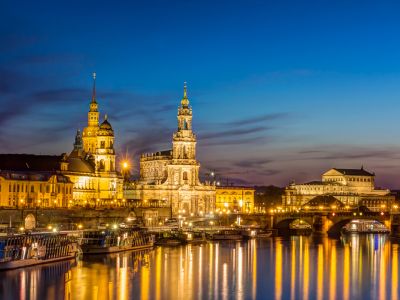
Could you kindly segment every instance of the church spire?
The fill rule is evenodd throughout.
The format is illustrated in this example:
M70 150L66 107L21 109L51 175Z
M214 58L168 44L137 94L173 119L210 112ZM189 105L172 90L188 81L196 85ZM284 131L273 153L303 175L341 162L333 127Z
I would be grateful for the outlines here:
M94 71L92 75L93 77L93 84L92 99L92 103L96 103L96 74Z
M187 96L187 84L185 80L184 84L183 99L182 97L181 103L182 107L187 108L189 105L189 100Z

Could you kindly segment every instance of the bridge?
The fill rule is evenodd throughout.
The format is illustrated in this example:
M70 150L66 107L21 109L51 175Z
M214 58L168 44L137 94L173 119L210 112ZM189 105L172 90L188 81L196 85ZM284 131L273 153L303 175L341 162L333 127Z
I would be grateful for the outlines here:
M270 227L278 230L279 233L284 234L290 230L290 226L294 221L299 220L307 223L311 226L313 233L322 234L322 235L327 234L333 236L339 235L342 228L351 221L356 219L367 220L374 220L384 225L389 231L390 229L392 235L400 236L400 213L380 212L356 212L352 211L338 212L309 212L301 211L303 212L291 213L278 213L269 215L271 219L270 223Z

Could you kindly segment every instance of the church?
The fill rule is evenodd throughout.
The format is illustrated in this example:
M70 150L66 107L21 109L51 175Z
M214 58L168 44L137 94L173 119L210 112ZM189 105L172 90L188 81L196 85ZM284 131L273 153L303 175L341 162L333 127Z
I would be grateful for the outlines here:
M172 138L172 149L170 150L142 154L140 158L140 178L127 186L124 191L126 199L132 201L137 201L145 205L153 203L157 206L171 207L173 215L201 215L214 212L215 208L215 200L216 188L214 184L206 183L202 183L199 178L200 163L196 159L196 146L197 140L192 128L192 111L187 94L187 88L185 82L183 93L183 97L178 108L177 119L177 129Z
M114 132L106 114L103 121L100 125L100 114L96 97L96 87L95 83L96 75L94 72L93 77L94 80L92 96L87 117L88 122L82 133L78 129L75 139L74 147L71 153L66 157L67 165L63 174L68 176L74 184L73 195L75 205L88 205L93 207L105 205L109 205L116 206L123 205L123 179L120 173L116 172L116 156L114 148Z
M83 134L78 130L75 139L74 147L70 154L52 155L16 154L0 154L0 206L15 207L58 207L85 206L89 207L108 206L119 206L124 205L123 192L123 178L115 169L114 131L106 115L103 122L99 124L100 115L96 97L95 74L94 75L93 91L88 114L88 125L83 129Z

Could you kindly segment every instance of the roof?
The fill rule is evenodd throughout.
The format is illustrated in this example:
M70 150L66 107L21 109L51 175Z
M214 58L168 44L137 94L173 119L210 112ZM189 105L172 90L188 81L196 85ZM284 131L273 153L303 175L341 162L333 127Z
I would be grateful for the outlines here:
M27 171L29 172L14 171L16 172L4 171L0 171L0 177L7 179L25 181L42 181L47 182L52 176L56 176L57 182L64 183L72 183L72 182L69 177L61 174L56 174L53 172L42 172L38 173Z
M52 171L56 171L60 170L60 164L63 160L63 155L56 156L50 155L44 155L22 154L0 154L0 170L17 171L45 172Z
M111 125L106 118L101 124L100 127L100 129L111 129L112 131L112 127Z
M375 176L374 174L367 171L362 168L360 169L346 169L332 168L335 170L343 174L344 175L361 176Z
M96 172L95 171L95 165L88 160L83 159L85 158L75 157L69 157L68 160L68 171L71 172L90 173Z
M333 196L329 195L321 195L315 197L303 205L304 206L330 206L335 205L338 207L343 207L344 205L342 202Z

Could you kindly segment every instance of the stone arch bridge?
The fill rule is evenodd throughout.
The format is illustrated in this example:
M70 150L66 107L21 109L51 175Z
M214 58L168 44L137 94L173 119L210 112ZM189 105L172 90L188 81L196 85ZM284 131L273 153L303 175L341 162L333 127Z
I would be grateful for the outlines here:
M284 233L288 231L291 223L297 220L302 220L311 225L313 233L324 234L335 236L339 235L342 228L351 221L356 219L375 220L385 225L390 230L393 235L400 235L400 214L392 214L388 212L381 213L379 212L334 212L336 213L328 212L301 212L297 213L280 213L271 215L271 227L278 230L279 233Z

